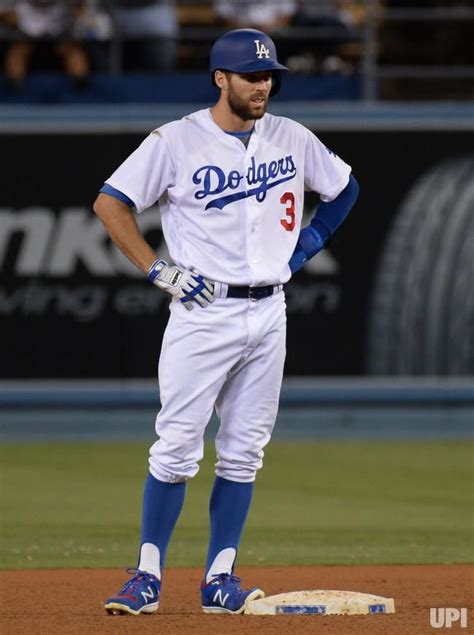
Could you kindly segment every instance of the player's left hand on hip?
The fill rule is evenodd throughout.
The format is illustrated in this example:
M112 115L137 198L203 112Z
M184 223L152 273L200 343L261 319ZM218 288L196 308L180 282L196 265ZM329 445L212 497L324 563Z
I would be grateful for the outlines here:
M174 297L182 303L187 310L192 310L195 302L203 308L215 300L214 291L215 283L201 275L174 265L170 265L162 260L156 260L151 267L147 275L148 279L154 284Z

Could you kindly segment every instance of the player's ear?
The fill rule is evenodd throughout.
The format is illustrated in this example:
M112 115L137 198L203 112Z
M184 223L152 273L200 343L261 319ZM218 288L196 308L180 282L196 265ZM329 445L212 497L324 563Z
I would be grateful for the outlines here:
M227 78L226 74L222 71L218 70L215 71L215 76L214 76L216 84L221 90L226 90L227 88Z

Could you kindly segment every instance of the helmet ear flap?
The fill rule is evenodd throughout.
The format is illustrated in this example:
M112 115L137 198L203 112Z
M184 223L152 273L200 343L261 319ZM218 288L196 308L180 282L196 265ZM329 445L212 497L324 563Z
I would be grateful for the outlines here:
M279 91L281 87L282 80L281 79L281 72L279 71L272 71L272 88L270 92L271 97L277 94Z

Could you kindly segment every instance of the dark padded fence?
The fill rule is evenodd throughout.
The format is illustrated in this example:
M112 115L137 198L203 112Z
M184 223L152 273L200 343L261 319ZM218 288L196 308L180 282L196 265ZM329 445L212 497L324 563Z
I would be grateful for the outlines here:
M457 375L474 373L474 155L442 161L420 177L406 195L395 216L382 252L375 280L368 334L368 369L373 374L386 374Z
M288 310L287 375L346 375L367 373L474 373L469 351L472 347L472 247L472 159L465 159L473 147L474 131L357 130L325 130L317 135L352 166L362 189L357 205L329 246L291 281L286 290ZM145 136L146 132L134 134L0 134L3 163L0 172L0 330L2 358L0 379L49 378L154 377L162 338L168 314L167 298L123 261L109 243L90 207L102 182ZM149 241L166 257L157 209L145 212L140 221ZM307 195L307 223L317 196Z

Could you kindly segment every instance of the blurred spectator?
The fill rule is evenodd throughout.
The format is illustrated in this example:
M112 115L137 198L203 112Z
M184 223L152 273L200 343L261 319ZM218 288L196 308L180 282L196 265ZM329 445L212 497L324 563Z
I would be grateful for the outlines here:
M84 0L80 11L74 23L74 36L83 43L87 52L92 72L110 72L111 43L115 32L111 11L111 6L109 0Z
M360 2L353 2L349 0L298 0L298 9L292 22L294 27L318 29L321 35L309 37L302 35L295 44L295 54L287 58L287 64L291 70L298 72L345 73L352 71L352 66L344 58L342 51L343 47L349 43L359 40L358 28L354 18L354 11L359 8Z
M82 45L74 40L73 33L74 20L83 2L76 1L64 2L51 0L18 0L12 5L11 20L15 28L16 36L6 51L4 63L6 77L11 87L20 91L27 75L32 61L43 63L52 55L60 60L68 76L73 79L76 87L81 88L86 84L89 72L89 66L87 56Z
M235 28L255 28L271 34L290 23L297 8L296 0L280 0L279 2L274 0L215 0L215 10L217 15L224 23L226 27Z
M177 40L179 28L177 12L174 0L115 0L115 6L114 13L116 26L123 43L123 70L128 71L172 71L175 67L177 55Z
M105 1L97 0L83 0L79 13L74 22L74 33L77 38L82 39L88 39L107 40L111 38L113 30L113 26L111 17L109 3Z

